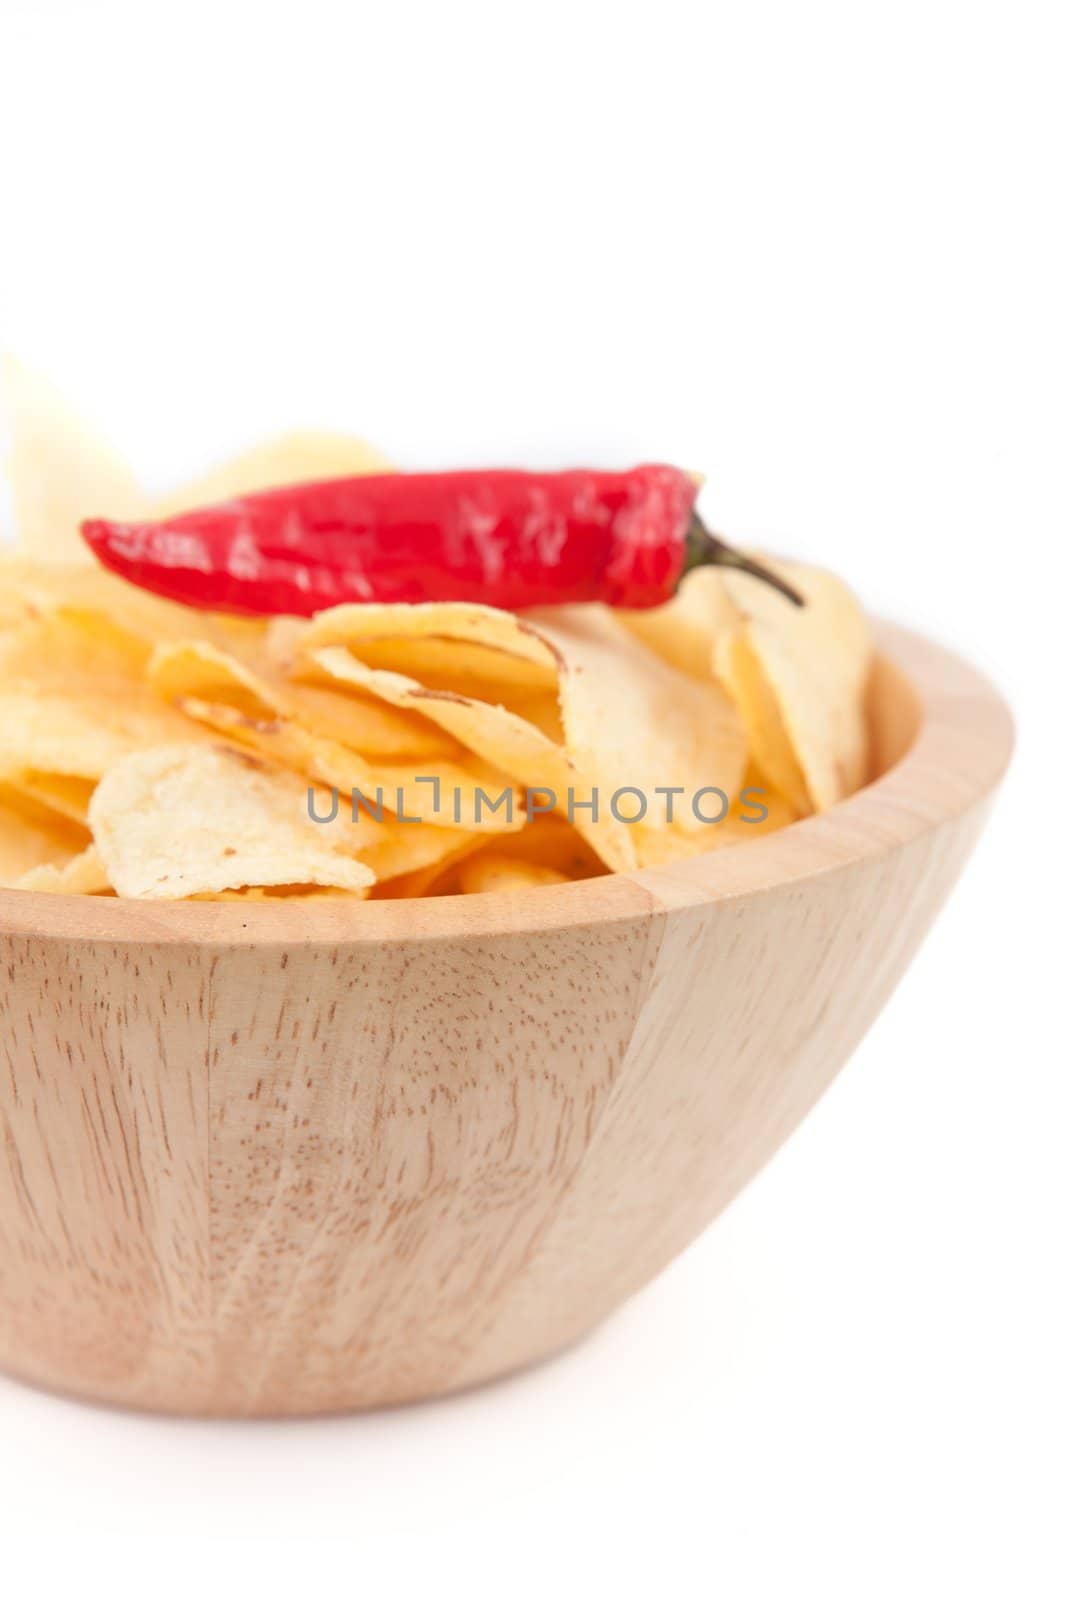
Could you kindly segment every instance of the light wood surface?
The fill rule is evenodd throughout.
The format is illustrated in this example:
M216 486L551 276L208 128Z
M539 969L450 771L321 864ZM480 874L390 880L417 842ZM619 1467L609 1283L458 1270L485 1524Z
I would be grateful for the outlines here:
M408 902L166 905L0 892L0 1365L32 1381L100 1400L156 1409L224 1414L310 1413L404 1401L476 1383L565 1347L656 1274L709 1223L790 1133L841 1066L895 985L967 859L1011 751L1011 719L995 691L966 664L912 635L886 626L870 701L881 777L843 805L768 838L677 866L521 893Z

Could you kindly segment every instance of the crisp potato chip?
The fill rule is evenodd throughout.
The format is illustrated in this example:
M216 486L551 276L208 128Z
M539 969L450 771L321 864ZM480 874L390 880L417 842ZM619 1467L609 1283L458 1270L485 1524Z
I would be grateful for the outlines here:
M484 605L456 602L417 604L376 604L342 605L320 612L308 623L298 646L304 654L334 644L345 645L370 665L418 676L411 664L425 649L435 670L450 671L450 650L454 650L452 670L494 684L515 684L530 689L554 689L560 664L554 649L541 633L518 616ZM390 646L392 660L370 659L375 649Z
M762 582L735 572L723 573L726 589L740 616L739 630L718 641L715 668L739 705L757 763L800 815L828 808L866 781L868 757L865 693L872 653L870 626L852 592L836 577L819 569L778 561L766 562L804 594L806 606L798 608Z
M528 614L531 622L557 649L562 664L559 693L567 750L576 767L598 786L604 804L622 790L633 790L634 815L643 801L647 806L646 828L668 827L673 816L682 830L699 831L702 825L692 809L692 797L706 786L718 786L730 797L739 787L748 751L739 716L717 684L677 671L632 635L608 607L588 604ZM672 797L656 792L668 786L683 791Z
M147 514L147 501L133 474L91 427L76 417L52 384L8 355L0 363L0 384L8 441L6 467L18 545L43 561L72 561L89 565L93 558L78 533L80 522L90 515L132 520Z
M143 719L127 716L125 707L93 691L82 691L74 684L69 694L0 688L0 775L16 782L27 771L47 780L57 776L92 782L98 779L117 759L159 741L159 725L153 722L149 730ZM180 721L167 724L170 739L190 727L195 739L197 729Z
M568 790L573 790L575 803L589 800L589 786L560 746L545 736L535 725L503 707L465 697L449 691L426 688L412 678L367 667L348 650L338 645L313 650L308 659L313 669L326 674L334 682L377 694L389 703L417 711L437 722L475 753L525 788L551 791L562 805L567 803ZM610 816L602 815L594 822L588 809L575 810L575 825L609 866L621 871L636 864L636 856L626 827Z
M360 891L374 882L372 870L336 844L337 834L311 824L306 816L306 786L295 778L226 748L187 743L161 747L131 755L112 766L98 786L89 809L93 837L108 880L123 897L169 900L247 887L304 884Z
M374 697L291 682L264 650L225 651L207 641L186 638L179 643L158 648L148 666L148 681L157 694L174 703L185 697L230 707L257 721L281 720L298 722L305 730L349 747L363 757L461 761L464 748L431 722L413 713L400 711Z
M758 771L750 767L746 773L739 796L732 801L725 816L718 822L707 821L699 834L679 829L648 829L637 825L639 855L644 866L659 866L691 858L729 846L751 842L779 831L797 820L797 813L785 797L770 786ZM709 819L716 814L717 809L710 801L704 813Z
M51 614L70 615L95 624L104 636L114 633L139 644L142 660L161 642L186 640L191 634L225 648L248 653L262 645L268 630L264 621L209 612L192 612L188 607L148 593L101 567L34 561L0 552L0 596L6 596L13 613L19 607L22 619Z
M0 641L0 773L10 777L25 773L90 781L98 779L115 761L132 752L177 740L211 742L205 733L151 693L142 680L140 663L144 654L137 642L76 615L54 613L36 618Z
M421 823L406 823L385 814L380 824L373 816L360 815L355 823L348 825L351 836L351 847L372 871L378 884L416 873L433 874L441 870L444 864L459 857L484 839L484 834Z
M379 879L371 893L373 898L419 898L450 891L449 886L459 863L485 843L486 834L466 833L458 836L459 842L421 867Z
M604 874L604 866L599 857L573 825L567 822L564 816L544 814L537 816L518 833L508 838L505 845L495 841L478 841L478 848L489 850L504 849L508 856L550 868L571 881Z
M68 776L59 773L28 770L11 774L9 782L23 793L68 819L83 825L87 824L89 803L95 785L94 780Z
M21 791L16 785L0 780L0 887L20 887L28 874L40 869L63 869L90 844L88 832Z
M337 790L346 797L356 790L373 808L443 826L500 832L522 826L522 805L506 813L479 799L479 789L493 799L507 784L501 773L457 745L457 762L436 757L404 762L366 759L361 753L317 732L299 686L276 688L210 646L187 645L158 652L149 670L150 683L188 716L269 759ZM186 681L195 685L208 699L176 692ZM343 702L345 696L331 692L329 700ZM302 709L299 716L286 714L296 704ZM406 714L393 711L398 720Z
M93 895L111 893L111 887L94 846L90 845L61 866L49 863L38 866L25 873L15 886L21 889L45 893Z
M677 670L702 679L713 675L715 649L718 641L735 631L738 625L738 612L726 589L722 568L696 568L684 577L674 597L664 605L646 610L617 612L618 619L645 644Z
M348 748L309 732L298 723L276 718L260 721L230 707L185 697L176 703L187 716L278 765L338 791L339 802L350 806L352 793L373 815L389 813L409 823L419 822L495 833L512 831L522 825L523 811L519 801L508 811L492 808L498 794L507 787L504 775L469 753L465 762L368 763Z
M632 635L605 606L576 606L529 613L522 619L478 605L341 607L319 614L296 641L306 664L338 680L370 688L396 703L418 706L524 785L549 787L563 804L574 789L574 823L607 863L617 869L639 864L633 838L627 834L626 806L646 806L651 823L667 827L672 814L686 815L684 805L656 791L669 786L691 793L711 783L734 793L743 771L747 748L739 719L717 684L678 672ZM465 644L467 630L475 643L555 673L564 749L535 722L504 707L446 688L426 686L410 675L383 672L363 659L371 644L384 638L399 643L403 628L412 627L416 644L453 633ZM598 815L583 809L597 793ZM345 641L346 654L339 654L340 646L321 643L333 639ZM298 656L295 673L305 671Z
M484 850L471 857L460 866L457 877L457 888L460 893L516 892L535 887L568 882L566 876L554 868L494 850Z
M385 457L372 446L353 436L324 430L294 430L259 444L227 461L170 494L154 500L149 515L153 517L167 517L264 490L298 483L389 472L394 469Z

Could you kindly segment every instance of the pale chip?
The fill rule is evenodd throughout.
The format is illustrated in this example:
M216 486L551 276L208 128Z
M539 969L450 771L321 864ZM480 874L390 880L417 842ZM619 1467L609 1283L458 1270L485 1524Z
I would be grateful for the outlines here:
M95 847L91 845L61 866L49 863L38 866L25 873L15 886L21 889L41 893L93 895L110 893L111 887Z
M192 634L226 648L247 653L266 639L266 621L195 610L149 593L100 566L81 566L73 562L49 563L0 552L0 591L14 621L52 614L75 616L85 623L92 620L102 634L124 635L128 647L136 644L143 659L161 642L187 639Z
M15 776L22 773L92 782L124 755L176 740L208 740L197 727L153 695L142 679L143 646L122 631L110 629L102 619L58 612L37 617L0 640L0 775Z
M155 500L149 514L157 518L169 517L264 490L300 483L389 472L393 467L376 449L356 437L324 430L294 430L259 444L229 460L172 493Z
M131 898L170 900L249 887L301 884L361 891L373 882L373 872L334 842L337 836L311 823L306 812L306 784L228 749L186 744L161 747L126 757L110 769L97 788L90 807L90 825L104 870L119 894Z
M45 562L68 561L89 565L93 559L78 530L82 520L93 515L131 520L146 514L147 501L134 476L94 429L74 415L65 400L48 381L9 355L0 360L0 390L7 436L6 469L18 546Z

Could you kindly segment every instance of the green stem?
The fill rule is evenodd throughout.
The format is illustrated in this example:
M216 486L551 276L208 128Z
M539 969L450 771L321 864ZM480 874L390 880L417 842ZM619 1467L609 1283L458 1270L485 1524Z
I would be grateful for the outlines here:
M794 604L802 607L805 603L803 596L793 587L764 565L742 554L720 539L707 528L698 515L693 512L686 540L686 557L682 575L696 568L711 565L731 568L749 575L768 584Z

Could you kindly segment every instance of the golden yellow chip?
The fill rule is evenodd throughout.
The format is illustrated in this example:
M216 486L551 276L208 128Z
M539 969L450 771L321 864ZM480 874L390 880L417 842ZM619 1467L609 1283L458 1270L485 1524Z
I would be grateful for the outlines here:
M370 668L340 645L313 650L309 659L314 667L336 682L377 694L389 703L420 712L439 724L476 754L506 775L517 785L516 802L530 789L543 791L546 804L549 792L566 807L570 790L580 809L575 810L575 825L608 864L620 871L636 864L636 856L625 826L601 810L595 821L589 808L589 783L576 771L563 748L549 739L535 725L503 707L468 698L449 691L430 689L405 676Z
M29 770L9 774L8 781L26 795L68 819L83 825L87 824L89 802L95 785L95 780L68 776L60 773Z
M370 695L360 695L291 682L264 650L226 651L208 641L186 638L182 642L159 647L148 665L148 681L157 694L173 703L188 698L229 707L255 721L297 722L306 731L349 747L363 757L429 761L462 759L462 746L425 718L395 708Z
M22 618L53 614L77 616L84 624L93 621L102 634L120 635L139 645L143 659L163 641L180 641L193 636L245 654L261 646L267 635L267 623L258 620L197 611L146 592L99 566L81 566L70 563L48 563L10 555L0 549L0 595L5 596L13 614L20 607Z
M226 748L186 744L161 747L126 757L111 767L97 788L90 806L90 826L105 873L120 895L132 898L169 900L248 887L305 884L359 891L373 883L372 870L341 847L338 832L314 825L306 814L306 786L295 778Z
M631 634L612 611L600 605L562 607L530 614L530 620L557 649L561 663L559 694L567 752L576 767L599 789L601 804L611 806L613 795L629 817L643 813L644 829L677 825L684 831L699 832L702 826L693 806L694 796L710 785L732 796L740 785L748 752L739 715L719 686L709 678L704 682L669 665Z
M583 879L605 873L604 865L595 851L575 828L560 815L542 814L537 816L518 833L508 838L505 845L494 841L479 841L479 847L485 849L505 849L508 856L550 868L569 880Z
M714 654L717 642L737 628L738 613L726 590L722 568L697 568L684 577L675 596L664 605L646 610L617 612L619 620L650 648L676 669L699 678L705 678L714 674Z
M720 821L712 821L720 809L709 799L703 815L708 819L699 834L677 828L652 830L638 826L638 848L643 866L660 866L731 846L752 842L781 830L797 820L797 813L787 800L756 771L750 768L746 774L739 795L734 798Z
M407 821L497 833L520 828L524 815L520 799L507 811L496 806L496 798L506 786L506 779L495 769L468 752L462 764L442 761L404 763L379 761L371 765L345 746L316 736L297 723L276 719L260 721L224 705L184 698L176 703L187 716L268 760L337 791L341 804L350 805L354 794L357 805L383 821L385 812Z
M858 602L844 583L826 571L791 563L767 561L803 594L807 604L799 609L767 585L741 573L727 572L723 581L741 619L737 631L718 641L715 667L738 704L748 732L755 760L800 815L823 810L850 794L865 781L869 759L865 699L872 649L870 626Z
M456 836L458 841L421 867L379 878L371 892L373 898L418 898L441 893L455 892L453 877L459 863L485 843L485 834L465 833Z
M349 799L355 790L372 809L442 826L498 832L520 827L524 816L521 803L504 812L490 803L507 784L503 774L456 744L457 760L420 756L414 761L368 760L361 752L317 732L314 725L315 690L305 692L312 697L310 710L299 686L276 689L210 646L165 647L154 659L148 675L154 688L171 699L184 714L277 763L335 789ZM176 692L183 683L191 683L211 699ZM343 704L344 695L319 691L320 698ZM380 709L400 720L406 715L387 706ZM331 708L334 724L345 722L341 714ZM362 717L362 705L354 706L355 721ZM479 791L489 796L489 803L480 800ZM300 708L299 716L290 714L294 705Z
M40 869L63 869L90 845L89 834L85 829L37 801L9 782L0 780L0 887L22 887L27 875Z
M76 614L52 613L32 620L0 641L0 773L10 776L27 773L90 781L98 779L117 759L136 751L177 740L210 742L198 727L155 696L141 680L142 648L119 631L112 631Z
M571 805L570 819L608 865L620 870L640 862L628 819L645 814L650 826L700 827L691 810L691 795L710 784L735 792L745 765L746 745L739 717L710 674L700 681L664 662L603 606L574 606L528 613L521 618L478 605L341 607L322 613L288 643L297 650L294 673L314 672L378 693L394 704L418 708L523 785L550 789L561 806ZM386 639L399 651L405 627L413 629L413 646L454 635L458 644L477 644L492 656L528 662L555 678L559 714L552 720L564 742L545 733L545 715L523 716L503 703L503 694L474 697L458 685L424 685L414 673L388 673L365 659L374 645Z
M554 688L559 667L558 658L542 632L518 616L488 606L469 603L445 602L413 605L375 603L337 606L319 613L308 624L298 646L303 653L339 643L383 670L399 670L417 676L412 667L401 663L418 659L418 649L446 645L430 653L434 667L449 671L449 646L456 651L453 661L459 675L467 673L490 682L518 684L527 688ZM394 652L392 663L370 660L365 653L387 644Z
M458 871L457 884L459 893L511 893L531 888L564 883L568 881L564 874L551 867L494 850L485 850L477 853L462 864Z

